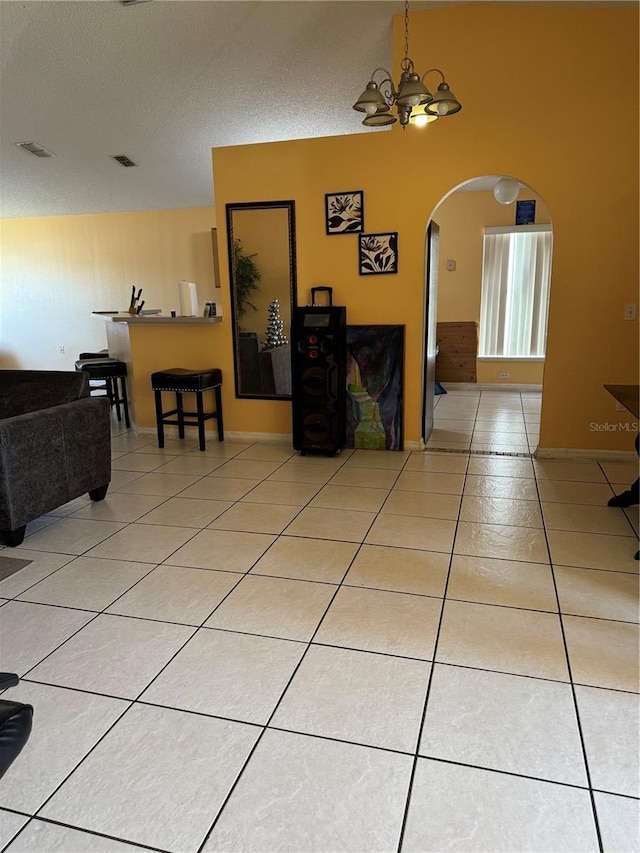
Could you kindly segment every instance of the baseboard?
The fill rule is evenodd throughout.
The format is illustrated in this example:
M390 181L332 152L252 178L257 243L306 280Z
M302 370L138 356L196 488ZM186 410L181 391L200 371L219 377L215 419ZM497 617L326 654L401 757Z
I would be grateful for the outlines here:
M233 431L225 430L225 439L246 443L258 442L283 444L292 446L292 434L284 434L256 432ZM164 431L165 437L173 439L178 437L178 428L175 426L165 426ZM157 434L156 427L137 427L135 431L139 434ZM217 440L217 433L215 427L211 430L206 430L206 440ZM197 430L187 432L187 439L197 441Z
M225 431L225 438L235 441L242 442L250 442L248 443L258 442L274 444L284 444L291 447L293 441L292 436L289 432L284 434L274 433L235 431Z
M271 444L280 444L292 447L292 435L288 434L256 432L234 431L225 430L225 439L245 443L250 443L259 442ZM418 451L424 449L421 441L404 441L404 450L409 452ZM177 427L168 426L164 430L166 438L178 438L178 433ZM139 434L151 434L156 435L156 431L155 427L138 427L134 430ZM215 435L215 430L206 432L207 440L212 439ZM189 434L189 439L197 439L197 433Z
M539 448L534 453L535 458L542 459L581 460L610 461L632 462L638 458L634 451L601 450L591 449L547 448Z
M492 391L499 392L501 391L541 393L543 385L537 384L479 383L471 383L439 382L447 391Z
M533 455L539 459L620 461L625 462L632 462L638 458L634 451L624 451L585 449L557 448L538 448ZM258 442L284 445L292 447L292 434L236 431L226 431L225 436L228 440L244 443L251 443ZM421 439L416 441L412 440L404 441L404 451L408 452L425 451L425 444ZM165 427L165 434L167 438L178 438L178 433L177 427ZM149 434L156 435L156 429L152 427L138 427L136 431L140 434ZM207 439L213 439L216 430L207 433ZM190 439L197 438L197 433L188 435Z

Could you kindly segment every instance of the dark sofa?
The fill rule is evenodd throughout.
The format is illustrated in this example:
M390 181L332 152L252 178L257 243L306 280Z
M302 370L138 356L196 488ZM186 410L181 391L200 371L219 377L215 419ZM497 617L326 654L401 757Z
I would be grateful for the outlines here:
M111 476L110 430L110 407L107 398L89 397L89 376L83 372L0 370L0 535L6 545L15 546L22 543L27 523L85 493L94 501L105 498Z

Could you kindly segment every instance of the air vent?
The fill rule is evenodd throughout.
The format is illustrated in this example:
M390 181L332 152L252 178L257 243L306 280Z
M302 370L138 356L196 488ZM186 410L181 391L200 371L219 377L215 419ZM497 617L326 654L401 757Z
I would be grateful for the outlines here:
M129 6L138 5L142 3L149 2L149 0L120 0L122 6Z
M20 148L40 158L46 158L56 156L53 152L49 151L37 143L35 142L21 142L15 144Z
M138 165L125 155L114 155L110 158L117 162L124 167L133 167Z

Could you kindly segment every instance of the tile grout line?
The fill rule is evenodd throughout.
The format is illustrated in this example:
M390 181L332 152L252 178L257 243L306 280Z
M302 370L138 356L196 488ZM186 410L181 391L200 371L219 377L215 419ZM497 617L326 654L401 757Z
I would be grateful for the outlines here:
M425 725L435 668L437 655L438 643L443 622L447 598L447 591L451 573L456 538L462 510L462 500L461 500L454 531L446 576L437 628L435 633L432 654L432 661L426 687L422 711L416 739L415 754L413 758L409 781L397 845L397 853L401 853L409 814L413 791L413 787L418 766L420 745ZM462 487L461 498L464 494L464 488L468 474L470 458L468 457Z
M585 741L576 691L576 686L574 681L560 598L546 525L543 515L543 529L558 611L558 617L573 703L576 723L581 746L584 768L587 780L590 801L597 841L600 853L604 853L603 843L595 799ZM542 502L540 497L538 476L534 465L534 472L536 487L541 506Z

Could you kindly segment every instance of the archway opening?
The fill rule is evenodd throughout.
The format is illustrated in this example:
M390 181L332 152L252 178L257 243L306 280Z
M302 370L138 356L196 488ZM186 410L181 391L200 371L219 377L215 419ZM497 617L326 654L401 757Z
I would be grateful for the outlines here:
M547 320L551 275L553 225L550 212L540 193L520 179L505 175L487 175L463 180L443 196L429 216L425 242L424 332L422 437L424 449L531 456L538 446L543 391Z

